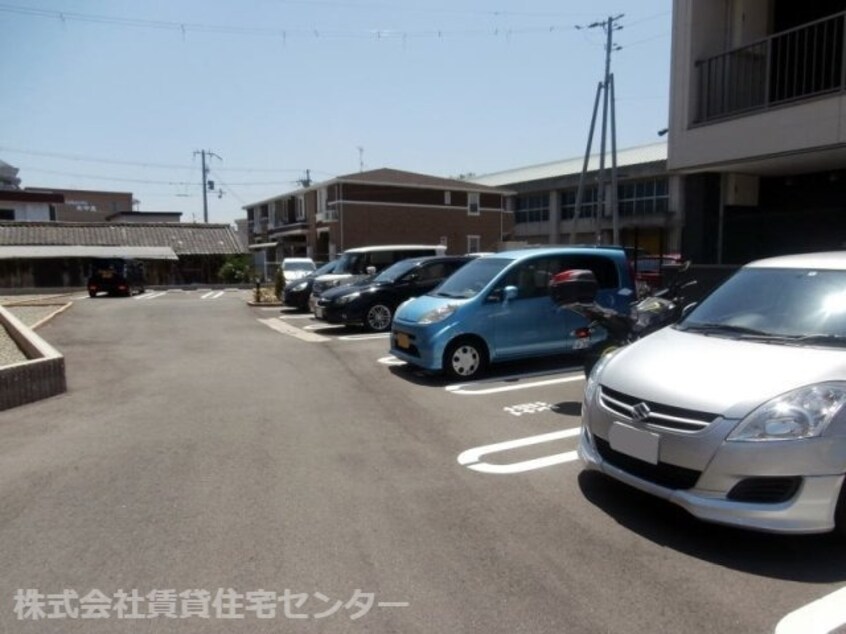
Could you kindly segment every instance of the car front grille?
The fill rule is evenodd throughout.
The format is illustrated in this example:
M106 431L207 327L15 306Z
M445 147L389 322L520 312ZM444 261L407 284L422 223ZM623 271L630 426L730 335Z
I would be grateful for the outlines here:
M648 401L616 391L605 386L600 386L600 399L602 406L616 415L629 420L634 420L648 427L663 430L686 433L698 432L708 427L714 420L718 418L719 414L686 409Z
M593 435L593 442L602 458L609 464L636 477L669 489L682 490L693 488L701 475L701 471L699 471L661 462L655 465L613 450L607 441Z

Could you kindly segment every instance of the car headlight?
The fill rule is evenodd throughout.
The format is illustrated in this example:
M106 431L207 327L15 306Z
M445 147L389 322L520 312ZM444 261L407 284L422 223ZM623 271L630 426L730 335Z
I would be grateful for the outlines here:
M360 297L360 293L357 292L344 295L336 300L336 303L340 305L345 305Z
M302 291L306 289L308 285L308 282L301 282L297 284L290 290L297 292Z
M807 386L777 397L760 406L740 422L728 437L728 441L761 441L790 440L815 437L821 435L846 404L846 382L831 382Z
M601 356L592 369L586 383L584 396L586 402L592 401L599 384L599 376L612 357L616 354L617 350L611 350Z
M422 325L426 325L440 322L452 315L458 307L458 305L452 304L447 304L431 311L425 314L419 319L418 323Z

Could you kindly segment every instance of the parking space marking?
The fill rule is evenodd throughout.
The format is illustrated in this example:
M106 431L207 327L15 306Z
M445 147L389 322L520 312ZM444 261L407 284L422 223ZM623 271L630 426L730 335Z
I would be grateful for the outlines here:
M580 368L578 373L555 378L530 381L525 379L541 376L549 376L551 373L534 373L501 377L484 381L448 385L444 389L451 393L460 395L477 396L540 387L584 380L584 376ZM496 387L484 387L482 386L503 382L509 382L513 384Z
M319 323L311 325L305 326L302 329L312 331L319 330L338 331L345 328L341 325L334 325L323 323Z
M339 340L352 341L358 341L378 339L385 339L390 337L390 333L372 333L374 334L369 334L349 335L338 337Z
M289 314L283 312L280 317L284 319L313 319L313 316L310 314ZM274 308L267 310L276 310Z
M464 451L456 458L459 464L475 471L491 474L512 474L525 472L574 461L578 458L576 450L533 459L507 464L492 464L480 461L482 457L514 449L577 436L581 433L581 428L574 428L478 447Z
M846 624L846 586L826 596L792 612L780 620L775 629L775 634L826 634L833 631Z
M518 417L527 414L534 414L546 411L550 411L554 409L554 406L548 403L541 401L535 401L537 402L527 403L504 407L503 410L512 415Z
M386 356L378 359L379 363L390 366L398 366L407 365L406 362L392 355Z
M134 296L134 299L139 300L149 300L157 298L166 295L168 291L162 291L155 293L145 293Z
M308 332L303 329L290 325L277 318L259 319L257 321L282 334L285 334L307 342L321 342L330 341L331 339L314 333Z
M216 299L220 297L224 294L224 291L212 291L207 293L202 296L201 297L202 300L209 299Z

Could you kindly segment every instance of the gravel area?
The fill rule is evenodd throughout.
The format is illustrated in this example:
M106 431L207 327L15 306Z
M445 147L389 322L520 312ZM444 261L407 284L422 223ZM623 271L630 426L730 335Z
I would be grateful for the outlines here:
M0 296L0 304L27 326L31 327L43 319L61 308L64 304L54 295L43 295L41 296ZM26 357L3 326L0 326L0 367L25 361Z

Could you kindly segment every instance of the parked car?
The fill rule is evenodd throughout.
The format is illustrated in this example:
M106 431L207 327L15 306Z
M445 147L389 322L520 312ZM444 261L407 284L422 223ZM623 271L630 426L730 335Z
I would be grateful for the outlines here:
M368 281L325 291L317 302L315 317L337 324L352 325L362 325L370 331L381 332L389 330L395 309L406 300L431 291L440 283L473 258L465 256L434 256L430 257L405 259L392 265Z
M131 296L134 292L141 293L145 292L145 279L143 263L136 260L123 258L99 258L91 260L90 273L87 283L87 289L90 297L94 297L101 292L105 292L110 295Z
M338 260L336 259L322 265L310 274L297 280L287 283L283 291L283 303L287 306L301 310L307 310L309 306L309 300L312 290L314 280L318 277L332 273L337 265Z
M578 452L586 467L672 502L703 520L772 532L809 533L836 530L846 537L846 280L846 251L780 257L748 263L675 324L601 358L587 382L582 409L583 429Z
M283 259L281 266L285 281L289 282L304 278L314 272L317 268L314 262L311 258L292 257L288 257Z
M406 302L397 309L392 326L390 350L393 355L411 364L430 371L444 371L451 377L470 378L480 375L489 362L563 353L592 346L596 340L575 337L575 330L588 324L585 318L557 306L549 295L548 283L555 274L568 269L588 269L594 272L599 284L598 303L622 311L627 310L634 297L634 287L624 250L617 248L583 247L555 247L507 251L475 259L461 268L432 292Z
M351 284L373 276L400 260L416 257L443 255L447 247L443 245L380 245L376 246L358 247L346 250L338 259L338 264L332 273L318 277L314 283L308 307L314 312L319 296L327 289L338 286Z

